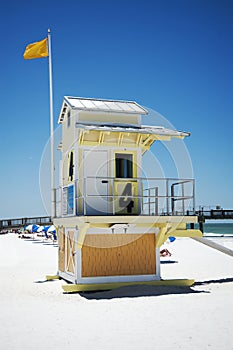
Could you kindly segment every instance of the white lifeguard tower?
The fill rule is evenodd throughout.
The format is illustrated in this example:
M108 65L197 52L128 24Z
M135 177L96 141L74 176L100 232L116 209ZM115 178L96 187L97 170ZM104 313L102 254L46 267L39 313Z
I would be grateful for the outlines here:
M60 169L60 185L56 195L56 213L52 223L57 227L59 249L58 276L71 283L63 287L66 292L112 288L116 286L134 283L161 283L160 268L160 246L171 236L198 237L202 236L201 231L187 228L190 223L192 228L198 219L193 213L187 212L187 205L194 204L194 179L143 178L142 159L143 155L156 140L170 140L174 138L182 139L190 134L160 127L141 125L141 116L147 114L146 110L135 102L69 97L65 96L59 117L58 123L62 125L62 140L59 147L62 153L62 159ZM180 282L186 284L191 283L188 279ZM185 193L187 186L189 194Z

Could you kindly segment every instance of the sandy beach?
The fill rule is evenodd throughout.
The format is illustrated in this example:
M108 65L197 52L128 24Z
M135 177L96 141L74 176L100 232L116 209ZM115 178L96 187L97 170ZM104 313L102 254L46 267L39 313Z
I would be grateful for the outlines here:
M179 239L167 246L173 255L169 258L162 258L161 272L163 278L194 278L196 282L192 288L138 286L121 288L117 290L103 292L74 294L64 294L61 286L66 283L61 280L46 282L44 276L57 274L57 246L50 241L19 239L17 234L0 235L0 272L1 278L0 301L1 305L0 324L1 347L6 350L22 349L26 350L42 348L47 350L54 349L152 349L222 349L229 350L233 349L232 331L233 327L233 258L190 239Z

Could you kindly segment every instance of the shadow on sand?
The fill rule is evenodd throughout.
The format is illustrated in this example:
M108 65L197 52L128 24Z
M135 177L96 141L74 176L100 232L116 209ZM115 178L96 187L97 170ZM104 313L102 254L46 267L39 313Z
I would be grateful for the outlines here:
M125 298L129 298L148 297L168 295L175 294L180 294L178 295L185 294L206 293L206 291L194 291L191 287L169 286L159 286L137 285L132 286L128 286L106 291L84 292L80 292L79 294L86 299L91 300L97 300Z
M45 245L56 246L58 247L58 245L57 241L50 240L50 239L43 238L39 238L25 237L19 237L22 239L27 242L30 242L34 244L41 244Z
M202 293L211 293L210 291L204 290L196 290L192 288L198 286L203 286L209 284L220 284L233 282L233 277L228 278L220 279L210 280L195 282L193 286L191 287L180 286L158 286L138 285L128 286L119 288L112 290L107 291L85 292L80 292L79 295L89 300L97 300L110 299L125 298L150 297L156 296L171 295L193 294ZM171 262L165 262L168 263L173 263Z
M159 262L161 263L159 264L173 264L178 263L178 261L172 260L163 260Z
M194 286L200 286L208 284L217 284L228 283L233 282L233 277L229 277L231 278L218 279L214 280L209 280L196 282L195 281Z

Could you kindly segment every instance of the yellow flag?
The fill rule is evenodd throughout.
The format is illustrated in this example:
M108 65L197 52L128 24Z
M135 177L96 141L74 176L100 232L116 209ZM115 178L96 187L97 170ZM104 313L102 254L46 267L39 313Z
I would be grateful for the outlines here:
M24 54L24 59L32 59L45 57L49 56L47 44L47 38L46 38L42 40L41 41L30 44L26 47Z

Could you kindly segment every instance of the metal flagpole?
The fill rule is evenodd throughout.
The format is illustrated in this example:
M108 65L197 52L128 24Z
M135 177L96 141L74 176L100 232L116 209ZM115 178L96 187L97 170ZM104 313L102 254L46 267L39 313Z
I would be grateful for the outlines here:
M56 212L55 193L55 177L54 170L55 172L54 163L54 133L53 102L53 94L52 73L52 61L51 40L51 36L50 29L48 29L48 43L49 63L49 76L50 96L50 136L51 156L51 216L52 218L56 216Z

